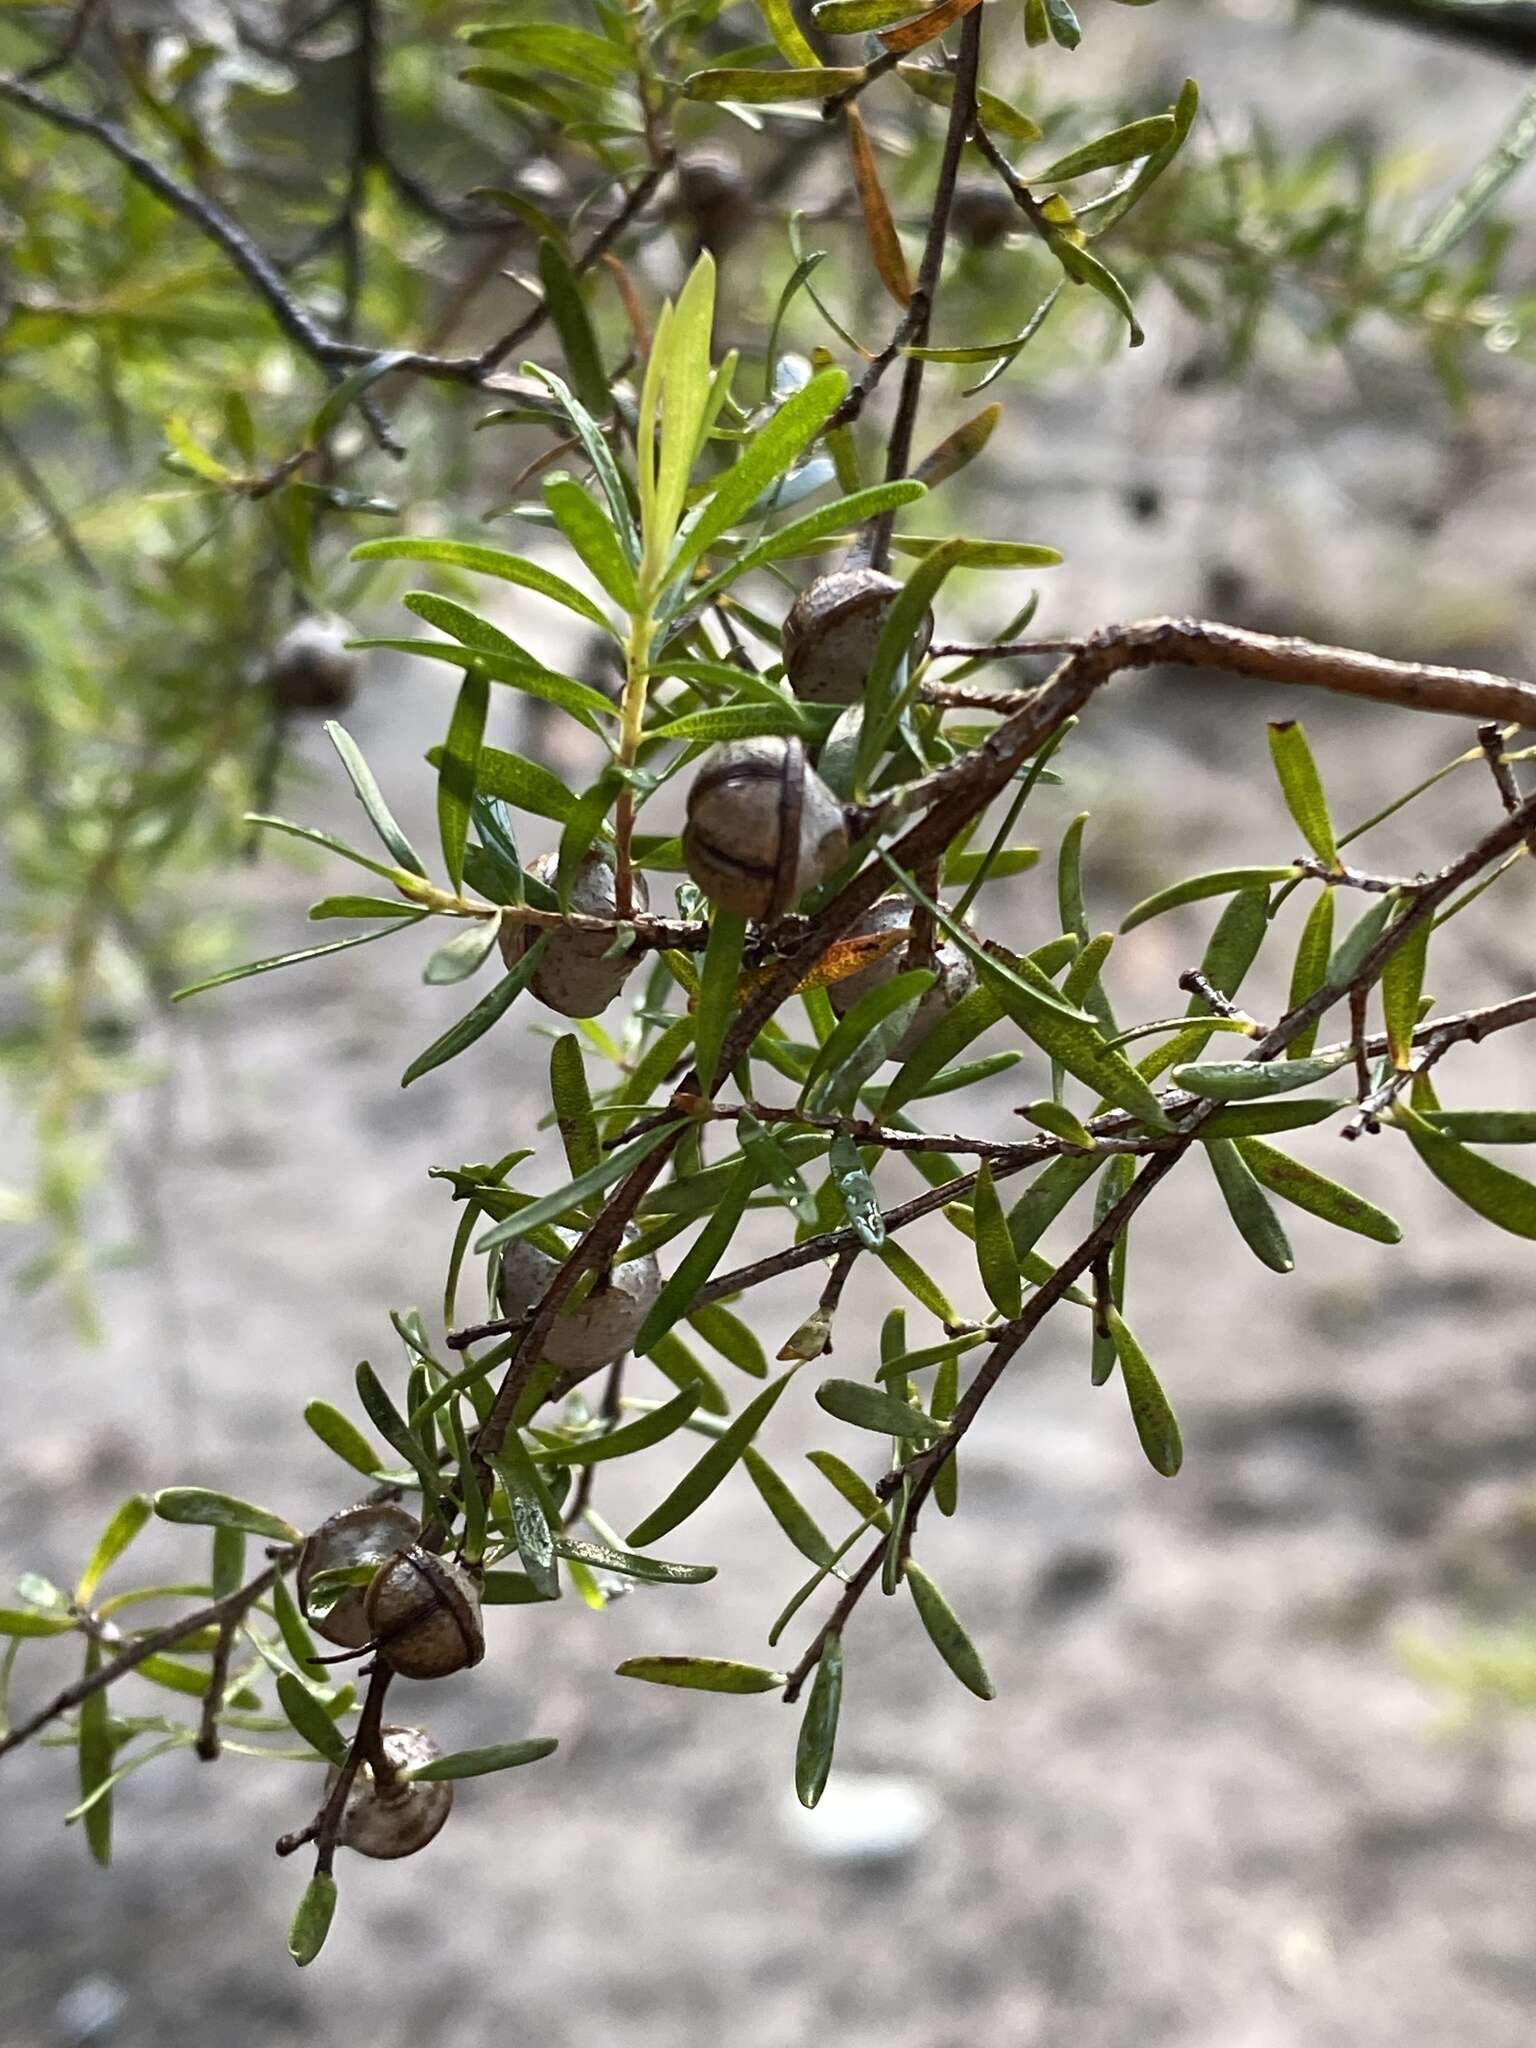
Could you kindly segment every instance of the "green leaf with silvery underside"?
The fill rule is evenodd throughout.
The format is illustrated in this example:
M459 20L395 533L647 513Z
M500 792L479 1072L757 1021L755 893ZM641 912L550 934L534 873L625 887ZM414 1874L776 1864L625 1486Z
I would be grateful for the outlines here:
M497 944L501 920L492 916L476 920L430 955L423 969L423 981L432 986L454 985L473 976Z
M514 1544L525 1572L538 1597L553 1599L560 1597L559 1573L555 1563L554 1530L560 1520L547 1484L536 1468L518 1429L508 1431L499 1457L491 1462L506 1494Z
M629 1658L616 1667L616 1674L659 1685L740 1695L778 1690L785 1683L785 1674L750 1664L718 1658L678 1655L660 1655Z

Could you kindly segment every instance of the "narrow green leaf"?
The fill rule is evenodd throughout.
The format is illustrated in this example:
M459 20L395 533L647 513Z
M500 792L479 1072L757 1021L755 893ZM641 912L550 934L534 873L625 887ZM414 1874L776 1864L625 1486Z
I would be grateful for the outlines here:
M319 1955L329 1932L337 1905L337 1883L330 1874L317 1874L309 1881L289 1929L287 1951L299 1967L305 1967Z
M578 1442L548 1446L536 1453L540 1465L587 1466L630 1455L659 1443L683 1426L698 1405L699 1395L697 1388L686 1388L664 1404L607 1433Z
M1425 265L1437 262L1481 221L1512 179L1522 170L1536 146L1536 84L1528 88L1503 132L1474 174L1432 221L1407 253L1408 262Z
M419 856L394 819L360 750L344 727L330 719L324 728L339 756L363 808L380 839L399 866L424 879L427 871Z
M889 1518L876 1493L845 1461L831 1451L813 1450L806 1453L807 1459L863 1520L887 1534L890 1526Z
M1395 1067L1406 1072L1412 1065L1413 1032L1419 1020L1429 941L1433 925L1431 918L1423 918L1407 940L1388 960L1381 977L1382 1004L1389 1048Z
M1129 333L1129 345L1134 348L1143 344L1145 337L1126 288L1115 274L1087 249L1074 242L1064 233L1050 236L1050 247L1072 282L1087 285L1101 295L1126 321ZM1067 0L1048 0L1048 4L1064 8Z
M457 892L462 884L464 854L473 799L476 793L478 757L487 715L490 685L486 675L470 670L465 673L459 689L444 746L438 784L437 801L440 840L451 889Z
M1215 1138L1249 1138L1309 1127L1337 1114L1344 1105L1337 1099L1308 1097L1292 1101L1281 1100L1234 1105L1216 1110L1200 1127L1199 1136L1203 1142Z
M921 1000L937 979L930 968L908 969L869 989L842 1017L813 1060L801 1098L809 1105L839 1113L851 1108L858 1090L909 1028Z
M740 1695L775 1691L785 1683L785 1675L759 1666L727 1659L681 1655L657 1655L628 1658L618 1665L614 1674L664 1686Z
M1112 1304L1107 1312L1111 1332L1139 1441L1153 1469L1166 1478L1173 1478L1182 1466L1183 1450L1177 1420L1145 1352Z
M401 1079L402 1088L455 1057L477 1040L501 1018L531 981L539 966L548 941L548 933L539 936L522 956L517 965L478 1003L410 1063Z
M780 1475L756 1449L749 1447L744 1454L743 1461L747 1471L769 1511L794 1547L815 1565L831 1565L833 1547L810 1514Z
M814 1199L806 1182L782 1145L749 1111L743 1110L737 1121L737 1139L745 1155L754 1162L759 1182L768 1182L801 1223L813 1224L816 1216Z
M84 1817L88 1847L94 1860L104 1867L110 1864L113 1800L110 1792L99 1791L112 1770L113 1752L106 1687L100 1687L81 1702L76 1731L79 1787L83 1802L91 1802ZM87 1642L83 1675L90 1677L99 1669L103 1659L102 1647L93 1639Z
M1285 1274L1294 1268L1294 1257L1277 1215L1234 1140L1214 1140L1204 1148L1233 1221L1254 1255L1274 1272Z
M429 1500L435 1499L438 1480L437 1462L430 1458L421 1439L410 1427L368 1362L360 1361L353 1374L359 1397L370 1418L386 1440L415 1471Z
M519 1430L509 1429L499 1457L492 1463L507 1497L514 1543L521 1563L538 1597L557 1600L561 1595L553 1532L560 1519L547 1483L536 1468Z
M1287 1003L1288 1011L1297 1008L1326 983L1332 948L1336 894L1326 886L1313 904L1302 931L1292 972ZM1286 1049L1286 1060L1302 1060L1310 1056L1316 1043L1321 1019L1316 1019L1292 1040Z
M1346 1048L1335 1053L1296 1061L1275 1060L1203 1063L1175 1066L1172 1077L1178 1086L1191 1093L1221 1102L1247 1102L1285 1093L1320 1082L1347 1064L1351 1056Z
M824 540L828 545L883 512L898 509L927 495L925 484L910 478L861 488L782 526L738 556L692 595L695 608L711 600L718 592L756 567L814 550L815 544Z
M1400 1243L1403 1233L1397 1221L1353 1191L1256 1138L1237 1139L1237 1149L1262 1187L1327 1222L1384 1244Z
M398 917L396 921L371 931L356 934L315 947L266 958L224 971L174 991L171 1001L180 1001L200 993L264 973L313 960L388 936L419 921L427 913L413 910L409 915Z
M893 1394L878 1387L847 1379L831 1379L818 1386L815 1396L818 1406L837 1419L856 1427L907 1440L927 1441L942 1433L929 1415Z
M1120 929L1123 934L1171 909L1215 896L1262 887L1295 878L1297 871L1293 865L1265 867L1238 867L1213 871L1192 877L1157 892L1138 903L1123 920Z
M437 563L475 573L489 575L547 596L593 625L608 630L608 621L600 609L582 591L539 563L494 548L452 540L403 537L394 537L365 542L352 549L350 560L402 559Z
M384 1469L385 1461L364 1436L341 1411L323 1400L315 1399L309 1402L304 1411L305 1420L317 1437L345 1463L370 1478Z
M1320 779L1304 728L1295 720L1271 722L1268 728L1270 749L1283 796L1294 820L1316 857L1331 865L1337 857L1336 837Z
M941 1322L947 1324L960 1320L952 1303L931 1276L896 1238L887 1237L878 1248L877 1255L892 1274L911 1294Z
M1029 172L1028 182L1033 185L1058 184L1096 171L1121 165L1151 154L1169 140L1175 130L1172 115L1159 115L1138 119L1105 134L1060 158L1040 170Z
M612 394L580 286L561 248L551 239L543 239L538 248L538 266L546 306L560 340L572 386L584 406L598 418L612 411Z
M454 1781L481 1776L539 1761L558 1750L558 1738L527 1738L519 1741L446 1754L410 1770L407 1774L412 1782L435 1782Z
M1536 1111L1475 1109L1454 1111L1437 1110L1425 1114L1424 1120L1444 1135L1464 1144L1536 1144Z
M1394 1106L1393 1119L1406 1132L1418 1156L1433 1175L1449 1192L1487 1221L1519 1237L1536 1240L1536 1184L1471 1151L1427 1121L1417 1110L1400 1102Z
M922 1568L909 1558L904 1573L918 1614L931 1640L948 1667L966 1688L983 1701L996 1698L996 1689L975 1646L939 1588Z
M1329 986L1343 989L1353 982L1366 955L1401 909L1401 900L1395 893L1382 896L1377 903L1360 916L1336 946L1329 962L1326 979Z
M345 1764L349 1751L349 1745L312 1691L296 1677L281 1671L276 1677L276 1689L284 1714L303 1740L329 1763L339 1768Z
M285 1545L302 1541L303 1532L282 1518L264 1509L223 1493L192 1487L172 1487L159 1490L153 1498L154 1512L162 1519L175 1523L230 1527Z
M667 1280L634 1339L634 1350L643 1356L685 1316L731 1244L758 1180L758 1169L754 1161L744 1162L718 1206L711 1211L703 1230Z
M149 1496L137 1493L128 1497L114 1513L100 1536L76 1588L75 1599L80 1606L89 1608L101 1580L152 1516L155 1507Z
M476 920L431 954L423 967L423 980L430 986L451 986L470 978L484 962L498 942L500 926L498 918L489 917Z
M871 1250L880 1251L885 1242L884 1220L868 1169L858 1146L846 1133L839 1133L833 1140L828 1153L829 1170L845 1213L863 1244Z
M43 1614L24 1609L0 1609L0 1635L12 1638L44 1638L72 1632L77 1626L75 1618L67 1614Z
M795 1777L797 1796L804 1807L815 1808L824 1791L832 1766L842 1694L843 1662L840 1635L830 1634L822 1650L801 1725L796 1754Z
M792 0L757 0L758 10L763 16L771 36L785 62L792 67L815 68L817 60L814 50L805 37L795 16Z
M718 1567L671 1562L638 1554L606 1544L574 1541L562 1536L555 1539L555 1548L559 1555L587 1566L654 1585L693 1585L707 1583L717 1575Z
M767 1377L767 1361L763 1346L748 1325L719 1303L708 1303L690 1309L688 1319L692 1327L716 1350L740 1370L752 1377L762 1379Z
M682 90L685 99L746 104L767 104L793 100L824 99L860 82L864 73L857 67L826 67L773 70L736 67L718 67L693 72L683 79Z
M309 908L307 915L311 921L322 921L330 919L419 918L423 913L413 905L398 900L362 895L338 895L323 898Z
M983 1283L989 1298L1002 1316L1011 1321L1022 1313L1022 1282L1005 1215L993 1182L989 1163L984 1160L981 1165L974 1198L977 1260Z
M563 472L554 472L544 479L542 489L545 501L558 526L587 569L612 599L627 613L637 612L640 601L632 565L610 520L575 479Z
M924 1094L929 1084L979 1035L1002 1018L1002 1008L990 989L979 985L944 1015L899 1070L881 1098L881 1115L890 1116L903 1104Z
M1035 1178L1008 1214L1008 1225L1015 1254L1021 1263L1033 1250L1044 1231L1085 1183L1102 1168L1103 1160L1095 1156L1083 1157L1065 1156L1050 1163Z
M746 919L734 913L717 910L712 919L702 970L700 991L694 1015L695 1037L695 1063L702 1089L708 1097L722 1077L717 1073L721 1048L737 1010L736 992L746 934Z
M645 1546L679 1525L712 1495L758 1432L799 1367L791 1366L784 1375L764 1388L735 1419L656 1509L647 1514L628 1535L630 1545Z
M599 1164L601 1155L596 1119L587 1082L581 1042L573 1032L558 1037L551 1049L549 1072L550 1095L570 1171L575 1176L589 1171Z

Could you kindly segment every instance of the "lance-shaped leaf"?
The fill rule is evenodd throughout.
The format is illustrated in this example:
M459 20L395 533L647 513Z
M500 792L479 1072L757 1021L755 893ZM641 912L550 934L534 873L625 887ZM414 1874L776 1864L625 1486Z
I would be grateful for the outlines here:
M703 1230L663 1287L635 1337L634 1350L644 1356L691 1310L696 1298L727 1251L758 1182L757 1162L747 1159L735 1175L722 1201L710 1212Z
M1126 288L1117 276L1096 256L1062 232L1050 235L1050 247L1072 282L1089 286L1105 299L1126 321L1130 347L1142 346L1145 336Z
M688 1317L691 1326L716 1350L740 1370L752 1377L762 1379L767 1377L767 1361L763 1346L749 1326L719 1303L706 1303L690 1309Z
M1427 1121L1416 1109L1400 1102L1394 1106L1393 1120L1404 1130L1421 1160L1436 1179L1464 1204L1486 1220L1519 1237L1536 1240L1536 1184L1471 1151Z
M881 1115L891 1115L904 1103L922 1096L932 1081L978 1036L1001 1018L1003 1011L992 992L984 987L976 987L944 1014L898 1071L881 1098Z
M1287 1003L1288 1011L1297 1008L1326 983L1332 948L1335 911L1335 891L1325 887L1309 912L1299 941L1291 978ZM1306 1026L1287 1046L1285 1056L1288 1061L1309 1058L1316 1043L1321 1018Z
M759 1181L768 1183L801 1223L814 1223L816 1214L814 1199L806 1182L778 1139L748 1111L743 1110L737 1121L737 1139L744 1153L755 1165Z
M551 1049L549 1074L551 1099L570 1171L576 1176L598 1165L601 1155L596 1120L587 1081L580 1041L574 1033L565 1033L556 1040Z
M627 1456L659 1443L683 1426L698 1405L699 1395L697 1388L687 1388L659 1407L612 1431L573 1443L560 1443L542 1448L537 1454L538 1463L545 1464L585 1466Z
M926 1572L912 1560L908 1560L903 1571L918 1614L931 1640L948 1667L966 1688L983 1701L996 1698L996 1688L977 1649L939 1588Z
M1353 982L1367 954L1401 909L1401 899L1393 893L1384 896L1360 917L1338 943L1330 959L1326 979L1328 986L1343 989Z
M986 446L1002 416L1002 405L992 402L945 437L919 464L914 473L929 489L936 488L970 464Z
M294 1962L302 1968L313 1962L321 1952L334 1918L338 1894L336 1879L328 1873L320 1873L310 1878L290 1926L287 1941L288 1951Z
M1346 1065L1351 1056L1347 1048L1331 1054L1293 1061L1274 1060L1200 1063L1174 1067L1172 1078L1178 1086L1191 1093L1220 1102L1245 1102L1282 1094L1317 1083Z
M351 560L403 559L433 563L495 577L546 596L605 631L609 623L600 609L576 587L539 563L490 547L446 539L391 537L362 543L352 550Z
M499 918L491 917L476 920L431 954L423 967L423 979L429 986L452 986L471 977L483 963L496 945L500 928Z
M672 1687L742 1695L778 1690L785 1682L785 1674L736 1660L684 1655L658 1655L629 1658L616 1667L616 1675Z
M334 954L390 935L420 921L426 912L412 911L377 929L356 934L319 946L270 957L221 972L174 991L171 1000L177 1001L254 976Z
M1023 142L1038 141L1042 132L1038 123L1015 105L986 87L977 87L977 109L991 134ZM906 86L925 101L946 107L952 103L955 83L954 73L939 70L924 62L898 64L897 75ZM910 0L906 0L899 12L904 16L910 13Z
M1218 1109L1201 1124L1198 1134L1202 1141L1218 1138L1242 1139L1310 1127L1337 1114L1345 1105L1336 1099L1309 1097L1293 1101L1278 1101L1238 1104Z
M833 1761L843 1685L843 1662L840 1636L835 1633L826 1638L803 1716L797 1745L795 1775L797 1797L804 1806L814 1809L824 1792Z
M1336 837L1320 779L1304 728L1295 720L1271 722L1268 729L1271 754L1284 798L1295 822L1316 857L1332 865L1337 855Z
M646 1546L679 1525L711 1496L756 1436L799 1367L792 1365L784 1375L764 1388L733 1421L657 1508L644 1517L629 1534L630 1545Z
M402 1076L401 1087L407 1087L427 1073L455 1057L485 1034L506 1012L532 980L540 964L550 936L546 933L536 938L514 968L477 1004L412 1061Z
M794 100L825 99L859 83L864 75L863 67L829 67L762 70L739 67L717 67L688 74L681 87L685 98L704 101L761 104Z
M1054 161L1042 169L1029 171L1027 182L1033 185L1062 183L1093 172L1131 162L1153 153L1173 135L1175 123L1171 114L1140 118L1108 133Z
M513 1537L520 1561L538 1598L559 1599L560 1589L553 1532L560 1519L547 1483L536 1467L519 1430L508 1430L499 1458L492 1463L507 1497Z
M338 1769L346 1763L349 1745L313 1692L291 1673L279 1672L276 1681L276 1689L284 1714L306 1744Z
M1327 1222L1384 1244L1400 1243L1403 1231L1395 1219L1361 1196L1255 1137L1236 1140L1241 1156L1264 1188Z
M482 744L478 754L477 783L480 794L562 823L568 818L577 800L575 793L548 770L520 756ZM443 750L433 747L426 756L430 765L441 767Z
M112 1771L113 1750L106 1687L99 1687L82 1701L76 1727L78 1780L83 1806L89 1802L84 1816L88 1847L94 1860L104 1867L110 1864L113 1798L105 1784ZM98 1670L103 1660L102 1647L93 1637L86 1645L84 1675L90 1679Z
M152 1516L155 1507L149 1496L138 1493L129 1496L114 1513L101 1534L76 1587L74 1600L82 1607L90 1607L101 1580Z
M941 1322L947 1324L960 1320L954 1307L932 1276L895 1238L887 1237L877 1249L877 1255L892 1274L911 1294Z
M910 1026L920 1001L937 978L932 969L916 968L899 973L890 980L869 990L840 1020L813 1060L802 1097L810 1105L844 1112L851 1107L858 1090Z
M1102 1167L1103 1161L1097 1157L1064 1156L1051 1162L1033 1181L1008 1214L1008 1225L1015 1254L1021 1262L1032 1252L1041 1235L1077 1192Z
M1184 1452L1176 1417L1142 1348L1113 1304L1107 1310L1109 1325L1138 1437L1149 1462L1160 1475L1172 1479L1181 1467Z
M795 67L815 67L816 55L797 21L792 0L757 0L758 6L776 46L788 65Z
M1448 1111L1439 1109L1425 1112L1424 1120L1437 1130L1463 1144L1487 1144L1496 1145L1536 1143L1536 1111L1479 1109Z
M736 1012L736 990L746 936L746 920L733 912L717 911L712 919L695 1012L695 1063L701 1085L708 1094L717 1084L720 1051Z
M545 304L560 341L574 391L588 411L600 417L612 409L612 395L594 330L578 282L564 253L555 241L546 238L539 244L538 263Z
M451 887L456 893L462 884L464 855L473 800L477 786L478 755L486 721L490 684L486 675L466 670L457 696L443 750L438 782L437 803L441 846Z
M1234 1223L1257 1259L1281 1275L1294 1269L1294 1258L1284 1231L1269 1200L1233 1140L1215 1140L1204 1148Z
M716 1577L718 1568L712 1565L674 1562L647 1556L602 1543L577 1541L561 1536L554 1539L554 1548L560 1556L594 1570L602 1570L652 1585L693 1585L706 1583Z
M337 721L326 721L324 728L339 756L370 822L398 865L424 879L427 871L419 856L394 819L360 750L345 729Z
M993 1182L989 1163L983 1160L974 1195L974 1213L978 1267L988 1296L1001 1315L1010 1322L1022 1312L1022 1282L1005 1215Z
M538 1761L554 1753L558 1747L558 1738L527 1738L519 1741L446 1754L409 1770L406 1774L412 1782L434 1782L453 1781L486 1775Z
M554 472L543 480L542 491L546 504L561 531L589 572L619 606L632 614L640 604L632 564L611 521L573 477L563 472Z
M930 1441L942 1432L929 1415L893 1394L867 1383L845 1379L833 1379L823 1382L816 1390L815 1399L822 1409L837 1419L856 1427L905 1440Z
M159 1490L154 1497L154 1511L162 1519L175 1523L230 1527L285 1545L301 1541L303 1533L282 1517L232 1496L206 1489L187 1487L172 1487Z
M814 1564L828 1565L834 1549L811 1515L781 1476L756 1449L749 1447L743 1455L746 1469L770 1513L793 1545Z
M1142 900L1123 919L1120 929L1123 934L1169 910L1212 897L1263 887L1297 877L1294 865L1264 867L1237 867L1207 872L1172 885Z
M1434 923L1430 918L1423 918L1384 966L1381 981L1382 1005L1390 1052L1395 1067L1402 1073L1411 1067L1413 1034L1419 1018L1429 941Z
M828 1151L829 1171L845 1213L862 1242L868 1249L880 1251L885 1243L885 1224L868 1167L858 1146L847 1133L838 1133Z
M484 1253L524 1235L544 1223L558 1221L570 1211L624 1177L662 1143L675 1137L676 1126L670 1124L657 1127L608 1155L595 1166L554 1193L539 1198L498 1222L476 1242L475 1251Z

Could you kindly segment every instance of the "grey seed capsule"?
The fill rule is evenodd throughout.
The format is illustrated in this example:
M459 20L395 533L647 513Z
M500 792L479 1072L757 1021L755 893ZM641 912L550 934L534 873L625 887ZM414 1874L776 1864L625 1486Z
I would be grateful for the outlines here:
M558 1316L543 1348L543 1357L559 1367L571 1382L614 1362L626 1354L661 1290L661 1272L654 1254L617 1263L606 1284L595 1285L572 1313ZM499 1292L503 1314L519 1315L539 1302L557 1268L555 1261L525 1238L509 1243L503 1255ZM577 1240L575 1231L559 1230L562 1241L573 1247ZM639 1234L631 1225L625 1236L631 1241Z
M865 689L881 631L902 586L884 573L865 566L832 571L817 578L800 594L784 622L781 645L788 677L797 695L805 701L848 705L859 701ZM918 636L916 654L925 651L932 634L932 618L929 614Z
M417 1518L395 1503L362 1503L333 1513L308 1536L301 1552L296 1577L299 1603L316 1632L329 1642L345 1648L361 1648L371 1640L371 1630L364 1614L365 1587L350 1587L328 1612L318 1618L310 1613L309 1596L314 1577L322 1571L380 1563L414 1540L418 1530Z
M285 710L331 712L347 708L354 698L362 670L361 655L346 646L352 630L340 617L314 615L297 620L273 649L268 666L268 680L278 705Z
M338 1834L340 1843L370 1858L388 1860L415 1854L428 1845L442 1829L453 1804L454 1787L451 1781L412 1782L404 1780L380 1787L367 1763L360 1765L347 1797ZM380 1730L383 1750L390 1763L402 1771L421 1767L443 1755L442 1747L422 1728L387 1725ZM327 1790L334 1785L338 1772L333 1768L327 1777Z
M922 999L911 1023L888 1055L899 1063L912 1055L937 1023L975 987L977 978L973 963L953 940L939 933L934 964L938 978ZM828 992L835 1012L843 1016L868 992L889 982L908 966L904 945L898 945L867 968L831 986ZM911 924L914 907L905 897L894 896L881 899L853 925L849 936L893 931Z
M765 919L782 914L839 865L849 850L843 807L808 763L798 738L765 737L721 744L703 755L688 794L682 849L689 874L715 905L748 918Z
M637 959L635 953L606 959L614 934L553 930L531 985L533 994L549 1007L568 1017L585 1018L599 1015L618 996ZM616 912L616 878L611 851L597 845L588 851L578 868L570 902L573 913L611 918ZM499 942L507 965L513 967L543 928L517 924L504 924ZM553 888L556 880L557 854L543 854L530 863L529 872ZM632 873L632 908L643 913L650 905L645 876L636 869Z

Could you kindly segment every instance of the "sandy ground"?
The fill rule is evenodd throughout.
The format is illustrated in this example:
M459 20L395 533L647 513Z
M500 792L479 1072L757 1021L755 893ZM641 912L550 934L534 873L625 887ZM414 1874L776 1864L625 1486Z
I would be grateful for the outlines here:
M1243 1255L1194 1160L1137 1228L1129 1312L1181 1413L1188 1459L1172 1486L1142 1463L1118 1387L1089 1388L1081 1329L1055 1317L998 1394L965 1460L962 1515L924 1530L922 1552L983 1645L1001 1696L984 1706L953 1684L905 1607L871 1600L851 1636L839 1771L890 1776L932 1803L937 1822L910 1854L875 1868L819 1854L789 1802L795 1721L772 1700L691 1699L611 1680L621 1656L682 1648L751 1658L800 1569L741 1479L662 1547L722 1566L710 1587L496 1618L486 1667L431 1696L433 1723L454 1746L535 1731L561 1736L555 1761L463 1790L451 1830L425 1862L346 1867L340 1918L322 1965L300 1977L281 1950L300 1875L268 1847L311 1803L295 1770L168 1760L124 1790L110 1878L62 1826L69 1762L42 1750L8 1765L0 1867L0 2037L9 2047L284 2048L288 2043L773 2048L814 2038L898 2048L1073 2042L1081 2048L1388 2048L1404 2041L1524 2048L1536 2023L1536 1729L1449 1742L1398 1638L1530 1611L1536 1401L1536 1270L1523 1244L1482 1228L1383 1139L1350 1150L1314 1133L1296 1147L1392 1207L1409 1238L1390 1252L1295 1217L1296 1274L1279 1280ZM108 1340L83 1350L46 1302L12 1307L0 1409L12 1480L0 1512L0 1579L30 1566L66 1579L117 1498L174 1479L227 1485L306 1521L346 1494L298 1418L311 1393L346 1401L355 1359L395 1362L385 1308L434 1301L453 1218L424 1169L532 1142L545 1041L513 1027L403 1094L394 1077L463 1000L420 985L415 937L211 997L175 1019L173 1087L132 1107L123 1195L106 1231L144 1256L101 1275ZM1257 393L1165 399L1169 354L1153 347L1101 381L1041 394L997 531L1029 500L1029 531L1067 549L1042 626L1207 603L1213 576L1242 571L1227 608L1429 653L1519 660L1529 491L1516 417L1490 398L1467 436L1420 439L1427 401L1406 366L1362 396L1341 370ZM1226 857L1288 858L1295 836L1267 785L1266 694L1237 684L1127 683L1075 742L1071 787L1044 799L1054 824L1087 807L1116 858L1089 857L1094 920L1110 926L1143 887ZM1405 125L1455 87L1458 131L1486 135L1517 78L1422 45L1382 46L1333 21L1283 50L1332 113L1359 96L1351 51L1392 79ZM1321 702L1305 712L1341 815L1357 815L1466 743L1459 728ZM443 679L381 671L351 723L410 827L432 835L420 751L442 732ZM1471 1002L1531 986L1530 885L1519 877L1502 923L1454 928L1432 983ZM237 885L252 954L294 944L305 905L338 879L274 860ZM1169 1008L1208 919L1139 932L1115 957L1124 1010ZM1529 1047L1507 1038L1445 1066L1449 1099L1535 1101ZM782 1403L770 1435L791 1470L808 1442L858 1447L813 1408L811 1376ZM317 735L288 810L343 830L355 822ZM1017 944L1054 929L1047 874L1004 897L994 927ZM884 1291L850 1290L833 1369L864 1372ZM1488 818L1491 792L1474 781L1424 817L1446 854ZM669 1445L605 1491L619 1526L676 1465ZM1262 29L1232 31L1205 68L1232 92L1268 46ZM1137 525L1119 488L1124 450L1167 490L1163 517ZM1021 1066L969 1114L1001 1131L1041 1078ZM782 1337L815 1289L797 1280L762 1305L764 1337ZM976 1289L942 1224L927 1235L960 1292ZM1372 844L1382 866L1433 856L1390 829ZM185 1571L186 1546L151 1530L143 1562ZM26 1697L56 1670L44 1649L27 1659Z

